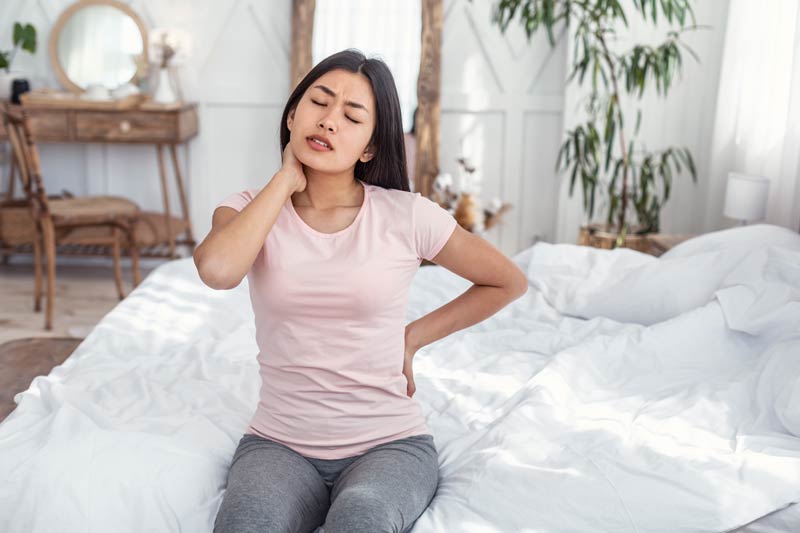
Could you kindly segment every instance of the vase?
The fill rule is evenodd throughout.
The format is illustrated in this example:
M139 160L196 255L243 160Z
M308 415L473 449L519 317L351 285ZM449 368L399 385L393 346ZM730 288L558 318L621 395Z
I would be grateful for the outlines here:
M158 79L155 93L153 96L153 100L158 103L166 104L175 102L177 99L170 78L168 68L159 68Z

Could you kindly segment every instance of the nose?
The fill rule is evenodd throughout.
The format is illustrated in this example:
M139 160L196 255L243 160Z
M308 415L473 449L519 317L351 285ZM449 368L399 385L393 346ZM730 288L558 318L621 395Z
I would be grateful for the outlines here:
M318 124L321 128L325 129L328 131L332 132L334 131L334 127L331 121L327 119L325 119Z
M322 128L327 131L334 132L336 128L334 120L328 115L319 120L318 126Z

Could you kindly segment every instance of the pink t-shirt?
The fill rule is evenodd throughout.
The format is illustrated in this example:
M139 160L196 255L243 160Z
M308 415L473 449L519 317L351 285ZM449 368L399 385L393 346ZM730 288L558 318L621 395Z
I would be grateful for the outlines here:
M457 223L447 210L419 193L384 188L358 180L365 186L364 202L351 225L335 233L321 233L302 221L288 197L247 275L254 314L261 381L260 400L247 431L275 440L306 456L323 459L336 459L358 455L383 442L430 432L418 402L406 394L407 380L402 374L408 290L422 258L432 259L448 241ZM241 211L261 189L251 189L228 196L217 206L228 206Z

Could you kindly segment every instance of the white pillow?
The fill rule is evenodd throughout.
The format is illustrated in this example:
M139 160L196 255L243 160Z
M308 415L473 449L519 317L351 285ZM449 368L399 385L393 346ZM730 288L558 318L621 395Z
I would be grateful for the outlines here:
M747 226L741 226L703 234L683 242L662 254L660 258L668 258L685 257L690 255L727 248L738 247L753 249L768 246L779 246L800 250L800 234L783 227L767 224L758 224Z
M667 320L708 303L732 271L751 254L768 246L780 246L800 250L800 235L776 226L761 225L735 228L698 236L682 243L658 258L628 249L606 250L568 244L554 245L539 243L533 247L527 271L530 284L540 291L548 302L562 314L584 318L604 317L623 322L650 325Z

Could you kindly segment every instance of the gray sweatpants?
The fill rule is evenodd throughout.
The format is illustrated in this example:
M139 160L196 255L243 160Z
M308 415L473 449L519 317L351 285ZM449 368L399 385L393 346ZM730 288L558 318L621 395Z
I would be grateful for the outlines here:
M321 525L323 533L392 532L407 532L432 500L438 485L438 454L431 434L425 434L399 439L373 447L362 454L341 459L325 460L304 456L284 445L257 435L244 434L237 447L228 473L226 490L215 520L214 533L232 533L311 532Z

